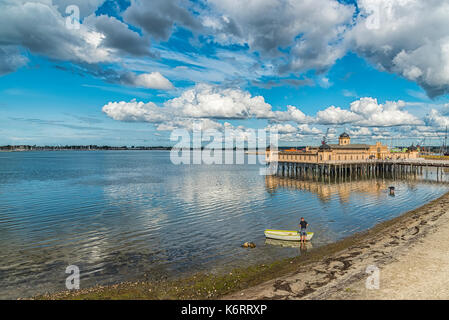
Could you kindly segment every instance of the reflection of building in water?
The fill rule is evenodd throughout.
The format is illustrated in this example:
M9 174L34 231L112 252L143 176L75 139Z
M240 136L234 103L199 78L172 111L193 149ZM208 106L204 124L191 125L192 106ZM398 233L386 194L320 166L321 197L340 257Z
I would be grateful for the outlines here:
M283 178L275 176L266 176L265 179L266 187L271 194L279 188L299 190L307 191L315 194L324 202L330 201L333 195L337 194L342 202L348 202L351 194L358 193L373 195L377 195L378 196L387 192L388 188L391 184L391 181L379 179L363 180L349 182L335 183L324 183L316 181L307 181L295 179Z
M338 144L328 144L324 143L318 147L307 147L302 150L271 151L267 149L266 154L267 162L273 161L286 162L291 161L297 163L321 163L329 161L364 161L372 159L382 160L393 159L391 160L406 159L417 159L419 155L417 148L412 146L404 152L391 152L388 147L378 142L374 145L362 144L351 144L350 136L346 133L340 135Z

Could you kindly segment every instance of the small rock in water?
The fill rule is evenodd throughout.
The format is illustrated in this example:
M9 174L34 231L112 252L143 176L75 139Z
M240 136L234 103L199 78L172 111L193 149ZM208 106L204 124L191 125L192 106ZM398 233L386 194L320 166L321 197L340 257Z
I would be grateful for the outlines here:
M257 246L252 242L245 242L242 246L242 247L247 248L254 248Z

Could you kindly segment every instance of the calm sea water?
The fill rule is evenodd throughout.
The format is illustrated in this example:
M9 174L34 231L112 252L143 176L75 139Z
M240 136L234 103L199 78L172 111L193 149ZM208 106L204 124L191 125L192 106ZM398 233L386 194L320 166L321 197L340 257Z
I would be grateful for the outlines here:
M335 241L419 206L447 192L449 188L447 184L433 182L437 174L433 171L424 171L423 175L414 179L397 181L383 180L356 181L335 183L304 182L292 179L260 176L258 165L186 165L178 166L171 164L168 151L107 151L103 152L62 151L58 152L32 152L0 153L0 298L16 298L65 289L66 266L77 265L81 272L81 287L139 279L155 279L180 276L199 271L225 273L235 267L267 262L301 254L300 249L265 241L263 230L267 228L294 229L303 215L316 233L312 243L314 247ZM251 240L257 244L257 249L241 249L241 243ZM389 197L387 189L391 185L396 186L396 197Z

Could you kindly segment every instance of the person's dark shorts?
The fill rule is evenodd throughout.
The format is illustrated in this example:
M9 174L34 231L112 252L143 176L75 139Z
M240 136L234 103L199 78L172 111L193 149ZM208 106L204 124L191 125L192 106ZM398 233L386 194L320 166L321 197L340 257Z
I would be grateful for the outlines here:
M300 235L303 236L307 236L307 234L306 229L300 229Z

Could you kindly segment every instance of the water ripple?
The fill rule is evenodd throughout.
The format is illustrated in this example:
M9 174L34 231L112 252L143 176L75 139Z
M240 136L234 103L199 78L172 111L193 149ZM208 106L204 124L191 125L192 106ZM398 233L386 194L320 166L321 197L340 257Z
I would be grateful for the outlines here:
M66 266L73 264L80 266L83 287L98 284L105 284L142 277L177 276L197 271L221 272L235 267L271 261L282 257L299 255L298 249L265 244L263 230L267 228L295 229L301 216L305 216L315 234L314 246L325 244L371 227L377 223L394 217L434 199L449 189L446 184L431 182L437 176L430 170L417 180L378 180L331 183L304 182L293 179L259 176L259 166L250 165L228 166L171 166L168 152L41 152L9 153L0 157L0 238L2 245L0 256L0 298L13 298L64 289ZM257 249L245 250L239 246L246 241L256 242ZM390 185L396 186L396 197L390 197L387 190Z

